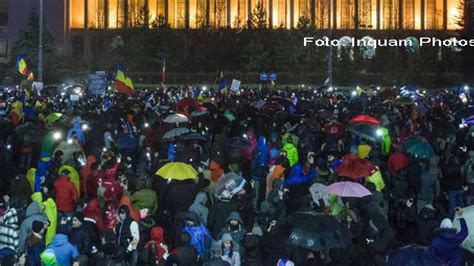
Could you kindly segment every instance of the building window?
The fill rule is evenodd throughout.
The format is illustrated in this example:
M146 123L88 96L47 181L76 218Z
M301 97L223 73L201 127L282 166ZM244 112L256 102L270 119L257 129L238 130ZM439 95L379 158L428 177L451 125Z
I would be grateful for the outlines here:
M186 18L186 5L185 0L175 0L175 27L178 28L185 28Z
M415 27L415 8L414 4L415 4L414 0L403 0L403 28L406 29L414 29Z
M459 22L460 18L464 11L464 8L462 4L464 2L461 0L447 0L447 7L448 5L447 16L448 19L447 24L447 28L450 30L460 29ZM468 0L463 0L466 1Z
M190 14L191 18L191 27L196 28L204 28L207 24L206 12L207 8L206 4L206 0L191 0Z
M108 0L108 19L109 25L108 23L109 28L123 28L125 25L125 1L127 0Z
M396 29L398 28L399 20L399 4L398 0L384 0L380 3L382 4L381 19L381 23L382 29Z
M328 27L329 16L328 11L328 1L326 0L314 0L316 1L315 6L316 10L315 25L317 29L327 29Z
M375 0L360 0L359 3L359 28L364 29L375 29L376 25L376 5Z
M85 19L85 0L71 0L70 5L70 22L71 28L83 28L86 26L84 25Z
M129 25L132 27L143 26L145 23L146 16L149 14L145 14L145 0L128 0L128 15Z
M278 13L277 21L276 19L278 25L275 26L286 28L287 26L287 1L285 0L278 0L278 7L277 5L278 11L277 15Z
M105 1L103 0L88 0L88 22L87 24L88 28L105 28Z
M309 0L299 0L299 18L301 17L310 18L311 16L309 12L310 9L309 6L310 5Z
M234 19L233 23L235 28L239 28L245 26L247 23L248 18L247 17L247 0L237 0L237 2L236 17L232 18Z
M226 27L227 15L227 0L211 0L211 12L210 10L211 16L211 21L213 26L218 28L222 27Z
M158 22L159 18L162 17L160 18L166 17L166 9L165 1L168 1L166 0L148 0L149 2L148 1L149 17L150 15L149 20L151 26L154 22Z
M355 5L354 0L339 0L337 3L337 28L340 29L354 29L355 27Z

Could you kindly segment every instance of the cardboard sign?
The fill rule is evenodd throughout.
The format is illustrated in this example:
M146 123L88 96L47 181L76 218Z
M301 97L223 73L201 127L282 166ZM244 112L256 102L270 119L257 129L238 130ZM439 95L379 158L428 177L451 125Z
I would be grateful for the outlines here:
M90 93L94 95L105 95L107 90L107 80L106 76L103 75L91 74L88 79L88 88Z
M239 91L241 82L240 80L233 79L231 84L231 88L230 89L235 92Z

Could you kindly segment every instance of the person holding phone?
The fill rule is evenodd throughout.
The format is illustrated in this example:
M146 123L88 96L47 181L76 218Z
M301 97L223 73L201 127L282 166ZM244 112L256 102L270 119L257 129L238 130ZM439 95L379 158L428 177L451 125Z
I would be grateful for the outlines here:
M462 208L458 207L454 210L456 216L460 218L461 231L457 232L453 227L453 222L448 218L443 219L440 225L440 227L436 234L433 238L429 247L429 251L446 262L450 266L460 266L462 253L460 248L460 244L467 238L468 234L468 228L466 222L464 218L462 218L463 213Z

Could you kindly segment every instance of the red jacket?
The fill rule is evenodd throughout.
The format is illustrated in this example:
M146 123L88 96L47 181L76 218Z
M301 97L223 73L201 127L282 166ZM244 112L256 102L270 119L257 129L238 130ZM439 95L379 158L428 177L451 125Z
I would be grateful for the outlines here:
M87 181L85 193L88 193L91 198L96 198L97 196L97 190L99 186L98 182L99 180L100 179L104 177L104 173L102 171L98 170L91 170L91 171L86 179Z
M57 206L57 210L61 212L74 212L76 205L78 201L78 193L76 188L70 180L69 176L59 176L56 180L54 184L56 204Z
M83 210L83 213L84 217L93 220L95 223L99 234L101 234L105 231L106 227L106 226L102 213L100 209L99 202L97 199L93 198L87 203L87 207Z

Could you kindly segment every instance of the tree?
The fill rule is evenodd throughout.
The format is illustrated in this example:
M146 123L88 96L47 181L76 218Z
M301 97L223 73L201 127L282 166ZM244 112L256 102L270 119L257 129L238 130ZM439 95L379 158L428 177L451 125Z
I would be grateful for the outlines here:
M12 77L19 76L15 66L16 55L23 55L25 60L27 63L30 70L37 76L38 63L39 23L39 16L34 9L30 14L26 27L20 32L20 37L14 44L11 51L12 57L10 63L12 70L16 70ZM44 25L43 32L43 62L44 76L43 81L46 83L56 82L58 77L58 69L60 69L61 64L61 60L57 53L56 45L53 36L46 25Z
M243 56L245 60L244 67L247 71L260 71L267 68L270 64L269 60L269 50L265 48L264 44L259 40L251 40L245 48L244 54Z
M261 0L257 2L255 7L253 11L252 17L252 21L253 27L254 28L260 29L267 28L267 13L266 9L262 0Z

